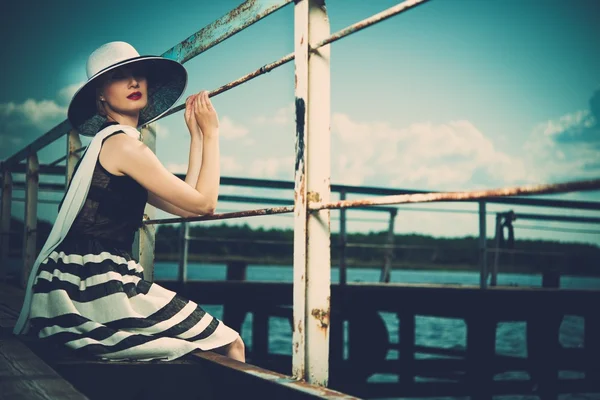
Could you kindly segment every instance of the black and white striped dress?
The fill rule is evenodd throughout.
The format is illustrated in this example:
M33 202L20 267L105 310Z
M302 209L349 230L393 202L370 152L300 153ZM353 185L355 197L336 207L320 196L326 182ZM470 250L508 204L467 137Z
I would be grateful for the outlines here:
M239 334L206 312L198 305L157 284L143 280L143 268L130 254L135 232L141 223L148 192L131 177L112 175L97 161L88 195L67 236L40 265L33 288L30 319L31 327L40 339L62 344L85 356L111 360L173 360L195 350L210 350L233 342Z

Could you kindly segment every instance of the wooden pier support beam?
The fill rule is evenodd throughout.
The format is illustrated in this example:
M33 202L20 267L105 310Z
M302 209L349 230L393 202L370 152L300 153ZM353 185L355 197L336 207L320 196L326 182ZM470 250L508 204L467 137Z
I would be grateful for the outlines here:
M35 262L37 251L37 213L38 197L39 175L39 165L37 153L31 153L27 159L26 181L25 204L24 229L23 236L23 264L21 276L21 287L26 288L31 270Z
M414 370L415 350L415 317L414 313L403 311L397 313L400 325L399 330L399 378L402 386L414 384L415 380Z
M496 321L486 315L482 315L476 314L466 319L467 327L467 347L466 351L467 361L467 380L472 391L471 399L492 399L492 394L493 372L492 368L495 351L496 329L497 325Z
M585 374L585 378L590 384L599 385L600 381L600 316L596 313L585 315L584 326L584 346L586 358L585 364L586 368Z
M12 177L10 171L4 170L2 177L2 198L0 220L0 281L4 281L6 278L8 259L9 255L11 210L12 200Z
M247 311L243 306L244 302L238 297L232 296L231 301L223 303L223 322L230 327L240 333ZM231 261L227 264L226 277L226 281L245 281L247 276L247 263L242 261ZM254 336L253 338L253 344L254 342Z

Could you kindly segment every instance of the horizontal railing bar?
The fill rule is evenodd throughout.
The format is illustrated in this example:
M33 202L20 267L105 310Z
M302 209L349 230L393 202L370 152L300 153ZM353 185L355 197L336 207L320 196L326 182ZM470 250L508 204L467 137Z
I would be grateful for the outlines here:
M0 164L0 171L10 170L29 155L38 151L67 133L72 128L68 120L64 120L53 128L50 131L34 140L34 141L1 163Z
M292 53L276 61L266 65L254 71L243 76L236 80L222 86L209 92L209 97L216 96L255 78L268 72L293 60L295 55ZM180 111L185 108L185 102L172 108L167 112L161 116L161 119Z
M466 249L459 247L445 247L421 245L415 245L379 243L356 243L351 242L345 243L345 247L352 248L394 249L405 250L440 251L463 251ZM225 238L203 237L188 237L186 240L204 242L227 243L260 244L281 245L292 245L293 241L276 240ZM559 256L567 256L569 253L561 252L544 251L534 250L513 249L489 247L485 250L490 253L524 254L554 255Z
M521 213L519 212L514 214L517 220L527 219L528 220L556 221L561 222L569 222L592 223L600 223L600 218L596 217L578 216L567 216L557 215L539 214L535 214Z
M219 202L230 202L253 203L267 203L275 205L293 205L293 200L285 200L272 198L254 197L234 195L219 195ZM397 209L394 207L357 207L357 209L362 211L383 212L396 212Z
M76 154L86 149L87 147L88 146L84 146L72 151L71 154L66 154L68 155L63 156L56 160L48 164L48 167L52 167L65 160L72 154Z
M60 202L59 200L43 199L38 199L38 203L55 204L59 204ZM25 198L18 198L14 197L13 196L12 201L21 202L25 202Z
M448 192L442 193L438 192L418 194L411 194L388 196L365 199L336 201L325 203L313 202L309 203L308 208L312 211L316 211L326 209L340 209L353 208L361 206L388 205L396 204L419 203L445 201L468 201L486 199L497 196L564 193L568 192L581 191L596 190L600 189L600 179L595 180L591 180L552 184L531 185L487 190L456 192Z
M541 207L563 208L592 210L600 210L600 202L574 200L546 199L519 197L494 198L493 197L478 199L494 204L504 204ZM221 185L250 187L272 189L293 189L293 182L277 180L272 180L248 178L221 177ZM346 185L333 184L330 189L334 192L344 191L348 193L376 195L426 194L437 193L424 191L352 186ZM60 183L39 183L39 190L56 191L65 191L64 184ZM59 175L64 175L65 167L61 166L50 167L43 165L40 168L40 174L51 174L57 171ZM24 182L15 182L12 187L16 190L23 190L25 186ZM185 176L181 174L174 174L182 180ZM444 200L449 202L453 202L458 200ZM19 173L24 171L12 171ZM422 211L415 208L414 211Z
M534 254L544 256L548 255L555 256L565 257L569 254L565 252L546 251L534 250L529 250L515 249L503 248L491 247L484 250L489 253L494 253L519 254Z
M188 237L187 240L194 241L204 242L227 243L233 243L256 244L283 245L292 245L294 241L270 240L265 240L259 239L255 240L249 239L235 239L227 238L205 237Z
M512 226L516 229L535 230L551 231L555 232L572 233L595 234L600 234L600 230L580 229L567 228L555 227L542 226L528 225L524 225L516 224Z
M243 3L212 23L206 26L172 48L162 54L163 57L178 61L183 64L193 58L236 34L290 3L293 0L251 0Z
M225 15L165 52L162 56L171 59L184 63L204 51L214 46L290 3L292 0L265 0L259 1L255 0L245 2ZM41 136L6 160L0 163L0 171L11 170L18 163L30 154L38 151L67 133L72 128L67 118L45 134Z
M402 12L406 11L426 2L427 0L408 0L389 8L372 16L362 20L345 28L344 28L313 46L311 46L311 51L314 51L323 46L327 45L343 38L349 35L360 31L368 27L392 17Z
M143 222L145 225L174 223L214 220L227 219L240 218L254 216L260 216L277 214L290 213L294 211L294 206L289 206L287 207L277 207L252 210L227 213L216 214L187 218L179 218L159 219L147 220Z

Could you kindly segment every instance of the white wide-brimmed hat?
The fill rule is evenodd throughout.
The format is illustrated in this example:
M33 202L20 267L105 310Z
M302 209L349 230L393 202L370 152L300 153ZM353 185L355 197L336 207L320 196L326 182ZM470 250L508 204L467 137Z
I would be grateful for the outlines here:
M89 136L94 136L107 119L97 113L96 92L97 86L102 81L98 78L108 72L124 65L143 65L148 83L147 106L139 112L138 128L157 119L171 108L184 92L187 84L187 72L183 65L176 61L158 56L140 56L136 49L126 42L117 41L105 44L98 48L89 56L86 67L88 80L74 95L69 105L68 112L68 118L72 126L81 134Z

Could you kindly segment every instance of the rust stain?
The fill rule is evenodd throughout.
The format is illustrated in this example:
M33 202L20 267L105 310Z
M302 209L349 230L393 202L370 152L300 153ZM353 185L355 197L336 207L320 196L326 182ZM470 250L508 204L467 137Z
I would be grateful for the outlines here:
M311 202L319 202L321 201L321 197L319 193L317 192L309 192L308 195L308 201Z
M349 200L337 201L315 205L308 208L312 210L331 209L339 209L363 206L416 203L421 203L443 201L469 201L483 199L491 199L495 197L502 197L520 195L563 193L578 191L596 190L600 188L600 179L579 181L554 184L531 185L488 190L457 192L438 192L411 194L406 194L386 196L356 200Z
M316 308L311 311L311 315L317 319L320 323L320 328L325 331L326 331L329 325L329 319L330 317L329 312L330 311Z
M298 330L301 335L303 330L302 325L302 321L301 319L298 323Z

